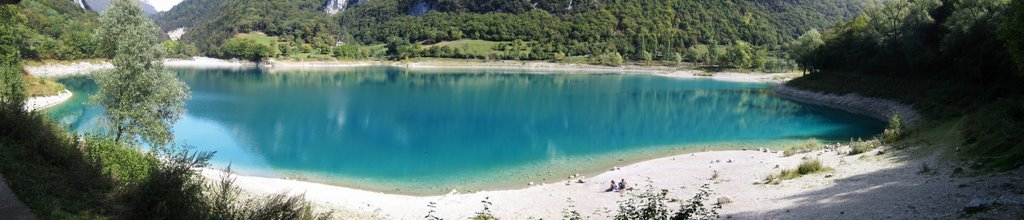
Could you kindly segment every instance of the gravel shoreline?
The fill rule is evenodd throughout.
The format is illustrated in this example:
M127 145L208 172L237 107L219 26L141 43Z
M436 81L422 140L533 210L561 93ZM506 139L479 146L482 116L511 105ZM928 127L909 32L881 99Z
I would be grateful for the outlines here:
M30 112L33 111L43 110L44 109L55 106L69 99L73 96L73 93L68 90L64 90L57 94L57 95L41 97L33 97L25 101L24 106L25 110Z
M841 109L855 113L862 114L884 121L888 121L894 115L899 114L904 123L913 126L919 125L923 117L910 105L891 100L877 98L865 97L854 93L842 95L836 95L798 89L782 84L781 84L773 89L775 93L788 98L807 103Z

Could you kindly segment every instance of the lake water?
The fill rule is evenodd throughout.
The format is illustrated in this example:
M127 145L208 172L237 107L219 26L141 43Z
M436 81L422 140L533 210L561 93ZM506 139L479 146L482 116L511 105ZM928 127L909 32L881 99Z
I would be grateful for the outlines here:
M442 193L450 188L487 189L504 184L520 186L522 181L541 181L575 172L592 172L642 157L656 157L675 150L716 146L764 146L813 138L836 141L875 135L882 130L883 124L873 119L836 110L806 105L780 98L770 91L772 84L727 82L703 79L679 79L652 75L603 73L581 74L553 74L546 72L479 70L414 70L390 67L364 67L333 70L310 70L269 72L257 69L170 69L191 87L192 98L187 104L187 114L174 127L177 142L196 146L198 150L218 151L213 163L221 166L229 164L244 175L286 176L373 190L415 194ZM87 102L97 89L96 83L85 77L60 79L75 95L71 100L47 111L52 118L78 131L92 131L98 127L104 110Z

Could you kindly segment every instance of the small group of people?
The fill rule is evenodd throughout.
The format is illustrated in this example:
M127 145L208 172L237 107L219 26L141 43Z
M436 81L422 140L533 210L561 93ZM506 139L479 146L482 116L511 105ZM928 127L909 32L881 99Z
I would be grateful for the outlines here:
M628 188L626 183L624 179L622 179L617 183L613 180L611 180L611 184L609 188L604 191L606 192L620 192L625 191L630 189L632 188Z

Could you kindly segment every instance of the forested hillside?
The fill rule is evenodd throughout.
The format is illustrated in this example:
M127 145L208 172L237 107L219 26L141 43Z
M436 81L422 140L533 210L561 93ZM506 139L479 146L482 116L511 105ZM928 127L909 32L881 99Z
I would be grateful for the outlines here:
M516 40L526 42L530 49L518 55L496 54L492 57L464 57L545 60L566 56L597 56L615 54L629 60L678 60L689 57L689 61L720 65L726 49L736 47L750 47L748 53L758 55L764 59L751 61L745 67L770 64L769 58L781 59L784 46L805 31L814 28L823 28L859 13L861 0L706 1L669 0L545 1L534 4L526 1L451 0L426 1L420 0L372 0L350 5L345 11L332 16L322 13L324 0L299 0L293 1L187 0L170 11L153 16L165 31L185 27L189 28L182 42L195 45L202 52L212 55L222 55L219 47L238 33L261 32L280 37L289 48L300 48L306 44L322 51L332 48L336 41L366 45L381 43L431 44L436 42L470 39L508 42ZM425 51L408 51L415 56L438 54Z
M24 17L27 23L23 27L24 29L5 34L12 34L26 40L19 46L22 57L30 59L54 59L63 60L82 59L95 57L95 46L91 39L93 30L96 26L97 14L86 11L72 1L64 0L25 0L16 6L18 14Z
M809 34L800 38L801 51L809 52L795 56L801 65L815 73L788 83L801 88L844 94L852 92L870 96L894 99L909 103L934 121L954 120L961 130L963 151L987 168L1004 170L1024 166L1024 86L1024 44L1024 0L890 0L830 29L823 34Z

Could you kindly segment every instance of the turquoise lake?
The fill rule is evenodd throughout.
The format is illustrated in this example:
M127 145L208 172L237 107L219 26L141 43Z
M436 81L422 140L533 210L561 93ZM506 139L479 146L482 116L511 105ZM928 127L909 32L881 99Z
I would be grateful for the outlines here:
M243 175L284 176L379 191L415 194L443 193L450 189L487 189L502 186L522 186L524 181L558 181L553 178L576 172L594 172L644 157L669 156L667 152L690 148L761 146L807 140L837 141L868 137L881 133L883 122L838 110L808 105L784 99L771 92L772 84L727 82L705 79L682 79L642 74L596 73L580 74L495 70L422 70L391 67L361 67L327 70L268 71L259 69L170 69L191 87L192 98L187 104L187 114L174 127L177 143L194 145L197 150L218 151L212 163L218 166L230 165ZM99 127L103 109L87 102L98 88L87 76L60 79L75 95L71 100L47 111L52 118L76 131L93 131Z

